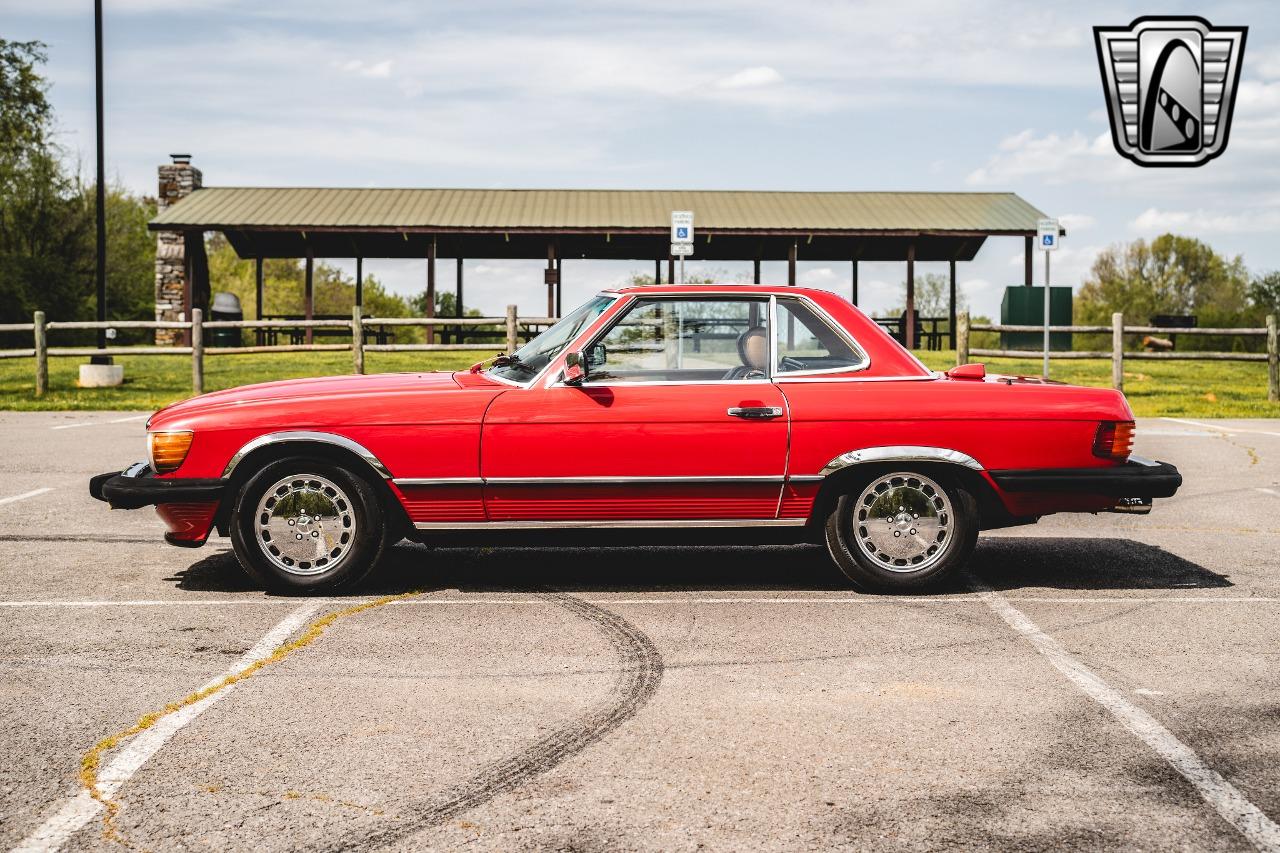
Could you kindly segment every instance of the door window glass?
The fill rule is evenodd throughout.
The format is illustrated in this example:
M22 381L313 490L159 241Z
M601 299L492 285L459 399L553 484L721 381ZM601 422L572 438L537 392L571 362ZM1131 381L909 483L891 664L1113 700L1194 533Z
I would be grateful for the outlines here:
M781 374L804 371L850 369L862 366L865 358L856 350L806 303L798 299L784 297L777 300L778 360L775 373Z
M768 379L768 301L763 299L643 299L638 299L607 333L587 352L587 382L684 382Z

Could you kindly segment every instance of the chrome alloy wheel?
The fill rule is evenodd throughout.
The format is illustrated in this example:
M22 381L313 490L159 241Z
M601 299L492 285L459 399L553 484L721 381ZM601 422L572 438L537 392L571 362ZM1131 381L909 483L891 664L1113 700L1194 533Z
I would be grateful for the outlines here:
M300 474L281 479L265 492L259 502L255 522L258 543L267 559L287 573L305 576L320 574L335 569L350 553L356 533L356 521L350 498L332 481L318 475Z
M920 571L934 564L944 555L953 532L954 518L950 500L941 487L929 478L916 473L898 472L877 477L863 491L852 508L851 526L854 537L863 553L886 570L904 573Z

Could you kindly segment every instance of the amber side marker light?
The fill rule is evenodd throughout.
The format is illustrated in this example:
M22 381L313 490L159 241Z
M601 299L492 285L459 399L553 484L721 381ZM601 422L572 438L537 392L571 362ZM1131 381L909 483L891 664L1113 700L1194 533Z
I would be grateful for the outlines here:
M1133 421L1100 423L1095 437L1092 453L1101 458L1122 461L1128 458L1132 449L1135 426Z
M167 473L176 470L183 462L191 446L193 433L189 431L148 432L148 450L151 467L157 473Z

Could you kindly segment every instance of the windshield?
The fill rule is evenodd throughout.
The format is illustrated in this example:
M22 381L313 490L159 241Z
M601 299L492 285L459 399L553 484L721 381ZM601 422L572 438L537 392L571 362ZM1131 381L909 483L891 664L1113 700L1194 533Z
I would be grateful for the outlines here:
M506 360L489 369L490 374L510 381L522 383L532 380L587 326L607 309L614 301L613 297L597 296L566 316L518 350Z

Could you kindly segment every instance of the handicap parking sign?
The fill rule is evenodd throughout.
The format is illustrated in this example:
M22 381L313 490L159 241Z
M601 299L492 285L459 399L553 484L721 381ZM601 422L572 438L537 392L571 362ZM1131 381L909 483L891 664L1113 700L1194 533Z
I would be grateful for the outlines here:
M1059 222L1055 219L1042 219L1037 221L1037 233L1039 238L1038 242L1041 249L1046 252L1056 250L1060 233Z
M676 235L678 239L683 240L688 240L688 233L689 229L686 227L678 227L676 230Z

